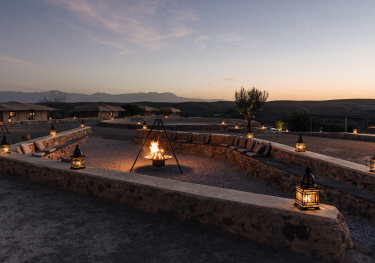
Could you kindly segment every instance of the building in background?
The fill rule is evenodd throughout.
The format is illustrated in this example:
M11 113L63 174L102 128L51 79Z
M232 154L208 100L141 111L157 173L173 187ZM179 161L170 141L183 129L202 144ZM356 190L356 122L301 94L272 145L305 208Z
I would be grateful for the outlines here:
M144 105L136 105L140 108L141 114L142 116L146 116L155 115L159 114L159 109Z
M100 102L96 103L92 103L82 106L75 107L68 110L73 112L73 116L79 118L83 118L102 117L123 117L123 116L126 111L126 110L120 107L110 106L104 103Z
M181 114L181 110L168 106L163 107L159 108L160 115L171 116L180 116Z
M52 108L47 106L39 105L24 103L14 101L10 101L12 102L0 103L0 119L6 122L13 121L37 120L47 120L48 116L47 117L47 112L55 110Z

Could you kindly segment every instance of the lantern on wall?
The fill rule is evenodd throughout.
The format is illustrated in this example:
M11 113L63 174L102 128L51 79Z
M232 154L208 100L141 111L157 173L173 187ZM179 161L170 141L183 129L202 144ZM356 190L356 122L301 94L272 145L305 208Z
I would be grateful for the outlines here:
M55 128L54 125L52 125L50 130L50 134L51 136L55 136L57 133Z
M221 124L224 125L225 125L225 121L223 119Z
M353 129L353 134L357 134L357 129Z
M49 117L49 120L53 119L51 118L53 117Z
M75 115L73 118L76 119Z
M138 118L137 124L140 125L141 123L139 119Z
M145 120L143 124L143 129L146 130L147 130L147 125Z
M236 123L234 128L236 129L240 128L239 127L238 123Z
M80 126L81 128L85 128L85 124L83 120L82 119Z
M285 131L286 132L288 133L289 131L287 127Z
M366 161L366 167L367 166L371 167L370 168L370 172L375 172L375 153L374 156L368 161ZM367 164L368 162L369 164L368 166Z
M262 125L262 129L266 129L265 125Z
M252 130L249 129L247 132L247 138L253 139L253 134Z
M315 182L315 178L313 174L312 174L310 169L307 165L305 172L305 173L300 179L300 183L296 185L296 197L295 204L293 204L302 210L315 209L319 209L319 188Z
M0 151L1 154L9 154L11 153L10 149L10 145L7 139L6 138L5 134L3 137L1 146Z
M76 147L72 156L70 156L71 158L71 169L76 169L74 170L80 169L84 169L85 167L85 157L82 153L79 147L79 145L76 145Z
M300 152L305 152L305 144L302 138L302 137L301 133L296 143L296 147L295 151Z
M319 132L323 132L323 130L322 125L319 130Z
M11 122L11 118L10 119L9 117L8 122Z

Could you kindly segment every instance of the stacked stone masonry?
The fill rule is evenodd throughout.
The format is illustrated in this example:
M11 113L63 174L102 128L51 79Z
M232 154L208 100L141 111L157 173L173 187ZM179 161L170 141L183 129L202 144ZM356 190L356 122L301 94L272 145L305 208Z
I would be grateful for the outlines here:
M0 172L17 175L41 183L50 185L81 194L93 195L109 201L119 202L149 212L155 212L179 218L183 220L196 221L209 226L213 226L226 231L242 235L258 242L271 245L323 260L335 262L341 262L346 249L353 247L348 228L343 217L336 208L328 205L322 205L321 210L313 211L301 211L293 205L294 199L289 199L255 194L238 191L171 180L130 173L93 168L76 171L69 169L70 165L66 163L14 153L0 156Z
M211 134L209 145L196 144L190 143L178 143L174 141L170 142L175 152L211 157L226 160L252 175L261 179L271 184L288 193L295 194L295 186L299 181L301 174L297 175L266 163L260 158L252 158L235 150L225 147L217 146L221 143L223 143L228 135ZM365 182L373 180L373 174L346 168L324 160L310 158L302 153L296 153L292 147L288 150L277 147L279 144L272 143L271 154L272 158L303 167L307 164L316 172L333 179L345 182L353 180L359 182ZM320 188L320 202L325 204L334 205L345 215L360 216L368 220L375 222L375 202L373 201L349 194L327 185L319 184ZM150 130L136 130L135 142L142 145ZM160 141L161 148L171 150L168 141ZM156 132L150 133L149 142L157 137ZM365 188L365 191L369 189L374 190L375 180L373 185ZM192 133L192 140L195 140L197 133ZM177 141L182 133L177 133ZM357 187L362 186L358 182ZM145 147L150 146L147 142ZM345 180L342 180L346 174Z

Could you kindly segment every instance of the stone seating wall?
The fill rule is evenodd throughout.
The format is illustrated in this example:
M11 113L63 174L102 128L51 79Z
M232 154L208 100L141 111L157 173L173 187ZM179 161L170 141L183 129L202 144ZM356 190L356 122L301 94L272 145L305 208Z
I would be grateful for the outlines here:
M297 169L299 174L296 174L295 169L285 169L285 164L287 168L300 167L305 167L306 163L312 167L313 171L322 175L323 179L319 185L321 187L320 196L320 202L336 206L343 214L362 217L375 222L375 195L355 186L349 186L345 187L346 183L333 183L323 177L336 178L335 176L328 176L327 173L334 172L343 172L345 175L345 168L335 163L329 163L331 159L321 155L319 159L307 156L302 153L295 152L294 148L271 142L271 162L268 157L252 158L235 150L225 147L218 146L223 143L228 135L215 134L211 134L210 144L179 143L172 141L170 142L175 152L216 158L226 160L246 171L250 174L263 180L271 184L288 193L295 194L295 187L303 173L303 169ZM139 144L143 144L149 130L137 130L134 141ZM160 141L160 148L167 150L171 149L167 141ZM151 139L156 139L156 132L153 131L150 135ZM323 168L316 172L315 167L324 167L328 167L326 172ZM287 157L299 161L289 162L285 162ZM369 172L364 174L367 178L371 178L372 174ZM192 133L192 140L194 141L198 133ZM352 170L353 174L361 174L361 171ZM151 140L145 146L147 152ZM180 137L182 133L177 133L177 141ZM333 158L334 161L342 161L337 159ZM261 140L265 142L270 141Z
M161 213L170 216L176 217L183 220L199 222L204 225L216 227L222 230L242 235L258 242L290 250L311 257L333 262L342 262L345 249L353 247L348 228L341 213L335 207L322 204L320 210L310 211L301 211L294 206L294 200L202 185L131 173L88 167L82 170L70 170L70 164L16 153L5 155L0 155L0 172L16 175L41 183L78 193L96 196L109 201L119 202L145 211ZM205 147L214 149L218 147Z

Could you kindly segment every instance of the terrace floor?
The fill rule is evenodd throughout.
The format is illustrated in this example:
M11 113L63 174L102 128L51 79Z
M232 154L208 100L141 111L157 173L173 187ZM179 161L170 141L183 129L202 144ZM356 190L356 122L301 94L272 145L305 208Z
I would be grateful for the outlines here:
M76 195L4 174L0 174L0 230L3 234L0 238L0 262L49 262L53 261L66 262L206 262L300 262L318 262L284 251L265 246L260 246L245 238L202 226L191 222L184 222L161 215L146 213L131 209L122 205L109 203L96 198ZM232 165L221 160L178 154L178 158L185 174L181 175L173 160L167 161L172 169L150 167L150 161L141 158L135 167L134 172L173 179L234 189L293 198L289 195L238 169ZM92 127L93 133L82 148L87 158L87 165L110 169L128 171L141 147L133 143L135 131L102 127L96 126L96 122L85 124ZM345 262L373 262L375 247L375 224L356 218L346 217L356 249L348 252ZM325 142L326 151L335 152L348 152L348 158L354 158L360 150L355 147L351 151L352 143L364 143L363 147L373 147L375 143L346 141L340 145L339 140L314 137ZM11 144L20 140L22 134L30 134L32 138L48 135L50 125L9 127ZM256 137L294 146L295 136L275 134L262 134ZM71 123L55 124L56 130L61 131L76 128L80 123ZM113 156L115 163L102 162ZM313 137L306 137L306 143Z

